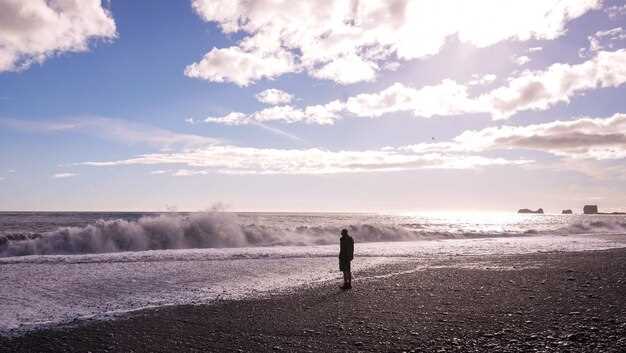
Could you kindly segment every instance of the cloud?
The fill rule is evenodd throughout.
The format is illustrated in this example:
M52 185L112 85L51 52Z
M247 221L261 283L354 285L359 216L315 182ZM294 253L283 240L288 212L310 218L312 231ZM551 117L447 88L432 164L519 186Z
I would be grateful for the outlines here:
M607 13L610 19L617 19L622 16L626 15L626 4L622 5L616 5L605 8L605 13Z
M183 177L187 176L206 175L211 173L210 171L204 170L194 170L184 169L180 169L172 173L172 176Z
M449 141L421 143L412 145L360 151L332 151L318 148L298 149L278 149L215 145L177 152L144 154L133 158L113 161L91 161L78 164L91 166L150 165L164 165L181 166L178 170L170 172L174 176L204 175L213 173L236 174L318 174L384 172L423 169L468 169L498 165L525 165L533 162L525 159L511 159L487 157L479 154L487 152L535 150L548 153L567 160L618 160L626 158L626 114L616 114L607 118L584 117L571 120L521 126L507 126L491 127L480 130L467 130Z
M218 123L226 125L242 125L251 123L252 121L246 114L238 112L232 112L224 116L218 117L208 117L204 119L204 122L211 123Z
M222 117L209 117L206 122L239 125L263 122L280 121L286 123L295 123L300 122L329 125L346 116L367 117L380 117L390 113L411 112L415 117L451 116L475 113L490 113L493 119L506 119L521 111L532 110L546 110L555 105L562 102L568 103L572 97L597 88L617 87L626 83L626 48L615 51L601 51L593 58L582 63L573 65L560 63L553 64L544 70L526 70L509 79L506 84L478 96L470 96L467 88L480 84L488 84L496 79L495 75L476 76L465 85L446 78L438 84L416 88L396 83L378 92L357 94L343 101L336 100L323 105L308 106L303 108L291 106L278 106L251 113L234 112Z
M472 86L481 85L485 85L489 84L493 82L498 78L495 74L486 74L482 76L475 74L473 75L472 76L472 80L468 81L468 85Z
M266 125L265 122L277 120L288 121L299 121L305 118L305 112L290 106L275 106L250 115L238 112L233 112L221 117L208 117L203 120L206 123L215 123L234 126L241 125L254 125L272 133L289 139L293 141L304 142L301 138L280 129Z
M350 114L360 117L379 117L392 112L412 111L416 116L429 117L437 115L450 115L486 111L479 107L477 101L471 100L468 96L467 87L452 80L444 80L439 84L416 89L397 83L379 92L373 93L364 93L351 97L344 102L336 100L323 105L308 106L304 108L299 108L291 106L277 106L268 108L248 114L233 112L221 117L208 117L204 122L219 123L229 125L242 125L257 122L266 123L264 122L280 121L286 123L293 123L302 122L312 124L329 125L342 118L342 114Z
M207 117L204 121L208 123L216 123L228 125L235 125L256 124L277 121L289 123L302 122L313 124L321 124L319 125L332 124L341 117L337 113L344 109L344 105L338 101L334 101L324 105L319 105L309 106L303 109L298 108L288 105L277 106L271 107L249 114L237 112L232 112L224 116L218 117Z
M529 163L529 160L509 160L501 158L490 158L479 156L436 153L419 154L402 152L392 150L332 151L317 148L303 149L276 149L243 147L223 145L172 153L160 153L148 154L125 160L97 162L84 162L79 164L91 166L150 165L179 165L185 167L173 173L174 176L188 176L214 173L233 174L324 174L347 173L382 172L422 169L470 169L498 165L519 165Z
M488 109L495 119L505 119L520 111L529 110L545 110L554 105L561 102L569 102L570 98L585 91L598 88L617 87L626 82L626 50L622 49L613 52L601 51L593 58L580 64L573 65L558 63L552 65L545 70L533 71L525 71L509 81L507 86L500 87L478 98L482 106Z
M528 48L528 52L531 53L538 52L543 50L543 47L539 47L541 46L537 47L534 47Z
M185 68L184 73L187 77L203 79L214 82L232 82L240 86L247 86L257 80L264 78L272 79L285 73L297 71L293 56L290 52L282 50L271 52L265 52L259 51L247 52L237 47L219 49L215 48L205 55L200 62L191 64Z
M6 180L5 179L5 178L0 176L0 181Z
M530 57L526 56L517 56L519 57L515 57L513 60L518 66L522 66L530 62L531 61Z
M315 78L333 80L338 83L343 84L350 84L365 81L374 81L379 67L374 61L366 60L356 55L352 54L340 57L339 57L320 67L310 70L310 75Z
M616 114L608 118L581 118L569 121L557 121L520 127L505 126L488 128L480 131L466 131L453 140L470 151L476 151L490 149L529 149L543 151L559 156L577 159L591 159L602 160L626 158L626 114Z
M57 174L53 174L51 177L55 179L69 178L74 177L79 175L75 173L55 173Z
M399 69L401 65L402 64L396 61L389 61L385 63L384 62L382 69L388 71L395 71Z
M186 75L214 82L231 82L244 86L263 78L273 78L286 73L304 71L316 78L331 80L343 84L374 80L379 69L386 67L386 61L400 62L437 54L451 36L455 36L462 42L483 48L507 40L525 41L530 39L551 40L563 35L568 22L600 6L600 0L573 0L569 1L549 0L522 2L515 0L483 0L471 1L441 0L436 3L406 0L351 0L285 1L263 0L192 0L193 9L204 21L216 23L225 34L241 33L241 38L234 46L212 50L199 62L191 64L186 71Z
M603 31L598 31L592 35L588 36L589 46L586 48L581 48L579 51L579 56L583 58L592 56L597 52L601 50L608 49L612 49L616 46L617 42L626 40L626 31L621 27L617 27L612 29Z
M491 127L480 130L469 130L462 133L449 142L431 143L424 143L398 148L403 151L409 151L420 154L429 153L475 153L496 150L535 150L544 152L569 159L583 159L606 160L626 158L626 114L616 114L608 118L593 118L587 117L566 121L556 121L547 123L524 126L509 126Z
M109 11L102 7L100 0L4 0L0 0L0 72L22 70L27 68L34 63L41 63L50 57L65 52L83 52L89 50L89 42L95 39L111 40L117 37L115 22Z
M271 105L286 104L291 102L294 97L290 94L284 91L277 89L267 89L255 95L255 97L259 102Z
M360 94L349 98L346 103L346 111L360 117L379 117L385 114L404 111L412 111L414 115L428 118L437 115L456 115L480 110L476 103L468 97L467 87L452 80L445 79L439 85L425 86L419 89L408 87L400 83L396 83L384 90L373 94Z
M166 170L154 170L149 172L150 175L159 175L168 173L168 171Z
M85 117L43 121L10 119L0 119L0 125L4 125L12 128L30 132L47 133L77 132L117 142L133 144L143 144L164 149L168 149L176 147L195 147L218 143L219 140L198 135L177 133L172 131L140 123L119 119L95 117Z

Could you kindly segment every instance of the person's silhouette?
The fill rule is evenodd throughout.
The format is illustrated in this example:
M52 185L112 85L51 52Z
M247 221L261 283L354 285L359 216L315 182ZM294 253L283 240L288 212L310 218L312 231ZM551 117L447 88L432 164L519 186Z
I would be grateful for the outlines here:
M347 229L343 229L341 232L340 244L339 261L339 268L343 273L344 285L340 288L345 289L351 289L351 262L353 258L354 248L354 241L352 237L348 233Z

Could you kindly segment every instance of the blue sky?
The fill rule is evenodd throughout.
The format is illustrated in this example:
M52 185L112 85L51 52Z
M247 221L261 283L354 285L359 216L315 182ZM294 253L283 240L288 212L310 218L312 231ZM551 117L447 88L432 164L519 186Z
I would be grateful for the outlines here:
M586 203L598 203L603 210L626 209L626 102L623 98L626 91L626 3L622 1L441 1L436 4L422 1L216 1L32 1L0 0L0 210L201 210L220 202L237 211L374 211L378 212L471 211L508 211L526 207L558 212L565 208L579 209Z

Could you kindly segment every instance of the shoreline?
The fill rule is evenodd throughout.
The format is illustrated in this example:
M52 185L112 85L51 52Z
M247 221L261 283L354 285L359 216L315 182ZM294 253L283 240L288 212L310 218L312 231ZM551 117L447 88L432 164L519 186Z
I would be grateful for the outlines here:
M339 282L306 286L253 299L217 301L208 305L185 305L145 309L123 314L111 320L87 320L75 325L46 328L16 336L0 336L0 352L59 352L238 351L435 351L441 348L454 351L559 351L563 350L617 352L626 348L626 248L608 250L538 253L518 255L452 256L432 261L409 260L368 269L355 273L354 290L344 292L338 289Z

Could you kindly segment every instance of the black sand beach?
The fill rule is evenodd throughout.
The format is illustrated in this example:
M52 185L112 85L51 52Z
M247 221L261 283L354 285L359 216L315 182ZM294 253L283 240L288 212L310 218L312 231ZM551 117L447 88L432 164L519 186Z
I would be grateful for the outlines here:
M410 261L355 273L354 289L346 292L339 289L340 281L319 287L299 289L261 299L219 302L214 305L170 307L140 311L114 321L95 321L69 327L42 330L17 337L0 337L0 352L333 352L337 351L394 352L626 352L626 249L571 253L546 253L510 256L456 257L444 260Z

